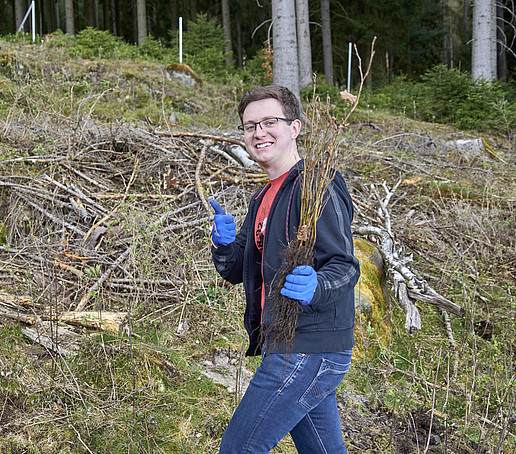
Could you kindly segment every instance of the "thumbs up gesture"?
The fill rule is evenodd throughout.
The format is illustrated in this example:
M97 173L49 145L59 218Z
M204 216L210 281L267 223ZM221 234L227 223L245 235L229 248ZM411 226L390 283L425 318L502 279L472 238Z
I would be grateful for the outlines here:
M224 246L228 245L234 241L236 236L236 224L232 215L227 215L221 206L216 200L212 199L209 202L215 212L214 218L214 222L211 234L213 244L217 249L220 245Z

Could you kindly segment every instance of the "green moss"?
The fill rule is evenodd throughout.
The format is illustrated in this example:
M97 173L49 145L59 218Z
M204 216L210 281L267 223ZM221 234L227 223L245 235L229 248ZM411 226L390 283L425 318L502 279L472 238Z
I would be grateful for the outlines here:
M0 244L5 244L7 240L7 229L4 222L2 221L0 221Z
M382 343L388 342L390 332L390 328L385 322L386 308L387 304L384 289L384 283L381 272L375 264L372 259L378 252L375 245L364 239L357 238L354 240L355 254L360 263L360 267L361 275L356 287L361 294L366 296L371 303L371 314L356 314L355 332L356 346L354 352L355 357L362 357L365 353L364 336L373 337Z

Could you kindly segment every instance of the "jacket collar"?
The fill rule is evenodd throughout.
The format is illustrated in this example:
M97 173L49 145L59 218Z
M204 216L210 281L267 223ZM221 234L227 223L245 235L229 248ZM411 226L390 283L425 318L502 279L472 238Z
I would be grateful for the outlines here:
M301 159L288 171L288 175L283 183L283 185L292 180L298 177L299 174L303 171L304 167L304 161L305 160ZM269 181L255 196L255 200L257 200L268 190L271 185Z

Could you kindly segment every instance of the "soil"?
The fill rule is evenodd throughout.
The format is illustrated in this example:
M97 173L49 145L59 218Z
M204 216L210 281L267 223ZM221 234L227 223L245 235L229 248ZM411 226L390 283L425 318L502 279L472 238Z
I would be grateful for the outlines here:
M344 393L337 398L343 431L347 447L349 453L385 453L408 454L427 452L433 454L441 453L456 454L489 454L486 450L480 447L477 443L467 440L456 435L452 426L426 411L416 411L403 414L395 414L380 403L372 404L360 396Z

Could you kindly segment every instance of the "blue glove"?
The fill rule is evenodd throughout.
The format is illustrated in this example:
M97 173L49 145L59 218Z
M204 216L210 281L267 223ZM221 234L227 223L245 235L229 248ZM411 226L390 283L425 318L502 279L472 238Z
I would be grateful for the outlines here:
M221 206L217 201L212 199L209 202L215 211L214 219L214 223L211 234L213 245L217 248L222 245L228 245L234 241L236 236L236 224L232 215L226 215L226 214Z
M310 266L298 266L292 270L291 274L288 274L284 285L280 292L283 295L299 301L301 305L308 305L313 298L318 281L317 280L317 272Z

